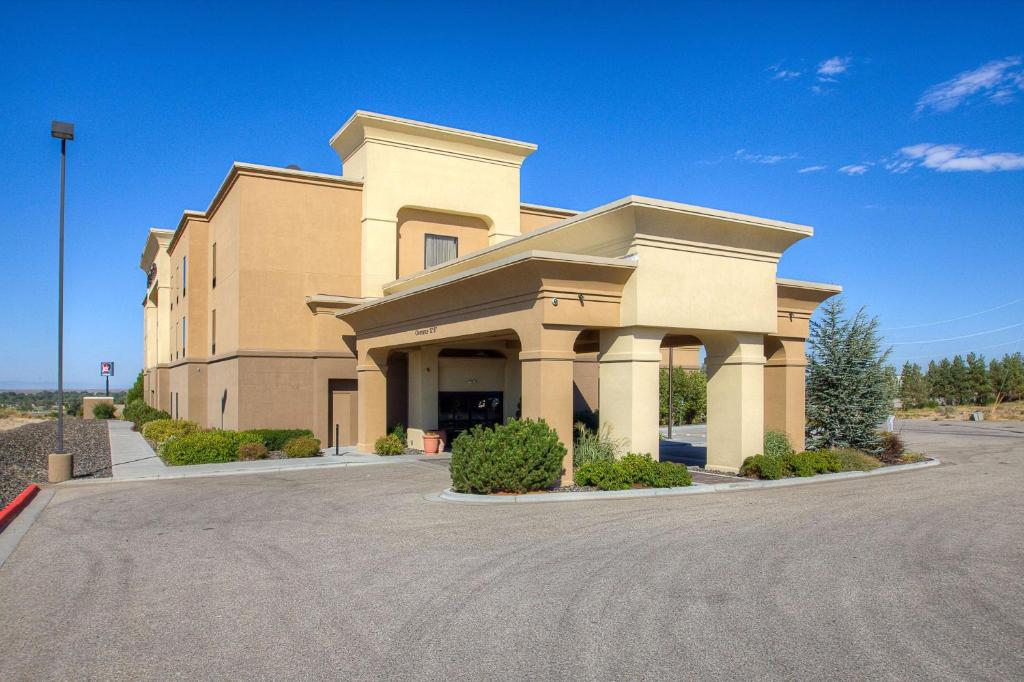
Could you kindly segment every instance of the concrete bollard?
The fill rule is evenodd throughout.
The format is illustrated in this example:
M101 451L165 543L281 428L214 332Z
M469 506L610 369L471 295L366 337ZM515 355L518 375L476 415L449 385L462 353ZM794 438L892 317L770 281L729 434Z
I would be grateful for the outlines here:
M49 454L48 467L48 479L50 483L58 483L72 479L73 464L72 455L67 453L60 454L56 453Z

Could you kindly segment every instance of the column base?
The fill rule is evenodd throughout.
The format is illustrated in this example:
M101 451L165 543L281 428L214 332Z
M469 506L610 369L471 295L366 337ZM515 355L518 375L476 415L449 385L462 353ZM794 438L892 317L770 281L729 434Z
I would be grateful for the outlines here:
M72 479L73 465L73 456L68 453L51 453L48 459L48 481L51 483L58 483Z

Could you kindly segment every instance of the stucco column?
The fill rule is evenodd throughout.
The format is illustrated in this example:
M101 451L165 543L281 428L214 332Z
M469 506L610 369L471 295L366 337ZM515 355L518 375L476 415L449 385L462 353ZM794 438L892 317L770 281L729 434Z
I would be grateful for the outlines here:
M625 452L648 453L655 459L659 459L659 382L660 346L665 330L639 327L602 330L600 334L599 374L599 417L602 424L609 424L614 438L623 439Z
M801 452L805 446L805 372L807 363L804 338L785 338L765 336L766 362L764 372L764 407L765 429L787 432L794 449Z
M357 364L358 406L358 450L365 452L373 452L374 443L380 437L386 435L387 391L386 365L382 358L387 356L384 350L360 351Z
M383 285L397 279L397 241L398 235L397 218L388 219L364 217L362 221L361 242L361 287L363 296L374 297L382 295Z
M542 329L528 335L520 334L522 349L519 354L521 365L522 418L543 419L556 431L567 452L563 462L563 485L571 484L573 477L572 440L573 422L573 363L575 356L573 346L578 330L554 330Z
M520 405L522 384L521 371L521 363L518 356L519 348L506 350L505 377L503 400L503 421L515 418Z
M409 439L409 447L423 450L423 431L436 429L438 425L438 355L441 347L435 346L422 348L408 353L408 422L407 435Z
M709 469L726 472L737 472L745 458L762 452L764 424L764 344L762 335L737 333L733 334L715 334L706 338L708 382L707 393L707 465Z

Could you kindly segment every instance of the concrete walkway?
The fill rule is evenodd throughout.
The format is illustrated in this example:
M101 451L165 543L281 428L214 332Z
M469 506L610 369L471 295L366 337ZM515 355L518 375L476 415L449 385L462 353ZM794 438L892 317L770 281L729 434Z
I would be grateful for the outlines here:
M112 478L116 480L127 480L157 477L169 469L155 453L139 432L132 430L132 422L117 420L107 420L108 426L112 468Z
M292 459L277 459L177 466L168 466L160 459L142 436L133 430L130 421L108 420L113 481L136 480L173 479L249 473L258 473L301 470L307 469L425 461L447 461L447 456L404 455L384 457L373 454L362 453L352 448L341 448L338 455L334 455L334 449L325 449L319 457ZM86 479L92 483L97 479Z

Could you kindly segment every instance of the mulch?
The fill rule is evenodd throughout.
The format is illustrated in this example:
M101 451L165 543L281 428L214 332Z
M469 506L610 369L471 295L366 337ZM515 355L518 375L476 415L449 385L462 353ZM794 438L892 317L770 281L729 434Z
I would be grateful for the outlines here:
M56 419L44 422L28 424L9 430L0 432L0 508L9 503L30 483L44 484L48 478L48 455L56 450ZM74 478L111 477L111 461L107 423L101 420L86 420L66 418L64 422L65 451L73 455L74 468L73 472Z

